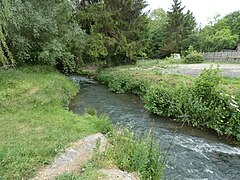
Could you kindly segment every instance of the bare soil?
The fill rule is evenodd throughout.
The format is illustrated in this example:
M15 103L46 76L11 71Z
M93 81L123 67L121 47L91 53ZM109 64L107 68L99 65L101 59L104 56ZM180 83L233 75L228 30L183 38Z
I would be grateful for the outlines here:
M103 134L99 133L97 134L91 135L87 137L76 142L63 153L61 154L57 157L56 158L53 163L41 169L40 170L35 178L32 179L37 180L49 180L54 179L58 176L64 173L69 173L80 172L82 168L88 160L90 160L96 147L97 141L100 141L100 151L104 151L107 145L107 140L106 138Z
M105 175L103 179L99 178L99 180L140 180L140 178L134 173L129 173L125 171L122 171L118 169L101 169L99 172L103 173Z
M33 180L53 180L60 175L64 173L75 173L79 174L86 163L91 159L95 149L98 142L99 141L100 145L99 149L101 153L102 152L106 149L108 142L107 144L107 139L103 134L99 133L97 133L89 136L74 143L72 146L65 150L65 152L56 157L56 158L53 163L39 170L36 177L33 178ZM129 173L125 171L122 171L116 168L112 168L114 169L103 169L99 170L99 173L103 174L104 176L99 177L99 180L103 179L106 180L140 180L138 176L134 173Z

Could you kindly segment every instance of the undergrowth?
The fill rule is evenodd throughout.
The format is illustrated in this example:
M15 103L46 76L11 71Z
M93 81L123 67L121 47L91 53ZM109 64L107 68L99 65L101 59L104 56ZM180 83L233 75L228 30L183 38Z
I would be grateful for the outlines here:
M148 71L140 71L133 68L113 68L102 71L97 77L99 81L109 86L110 90L118 93L122 93L124 92L138 94L145 102L145 107L150 111L161 116L168 117L181 121L186 122L190 125L198 127L207 127L212 129L222 135L226 135L230 137L236 137L240 142L240 112L239 107L240 101L239 97L240 93L240 84L238 80L227 78L222 78L219 74L219 69L211 69L204 70L198 78L193 78L188 76L170 75L165 75L160 73L156 73Z
M160 143L154 139L153 133L149 133L149 135L145 137L140 137L135 135L126 129L121 131L117 128L113 128L111 132L108 133L109 144L105 152L101 152L96 148L94 156L85 167L84 173L79 176L79 179L83 179L90 176L96 180L100 177L104 177L104 175L98 170L104 168L118 168L124 171L136 173L141 179L146 180L158 180L162 179L164 164L163 159L164 155L160 152Z

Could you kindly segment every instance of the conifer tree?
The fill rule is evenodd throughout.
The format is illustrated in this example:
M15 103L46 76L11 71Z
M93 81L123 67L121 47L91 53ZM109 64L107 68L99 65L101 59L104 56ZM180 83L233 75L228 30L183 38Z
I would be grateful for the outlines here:
M165 55L169 55L173 53L180 53L182 49L182 45L183 41L187 39L193 33L196 26L196 21L193 15L189 10L185 13L184 12L185 6L182 6L182 2L179 0L173 0L172 8L167 13L168 17L168 21L165 34L165 44L163 48L163 51L167 54Z

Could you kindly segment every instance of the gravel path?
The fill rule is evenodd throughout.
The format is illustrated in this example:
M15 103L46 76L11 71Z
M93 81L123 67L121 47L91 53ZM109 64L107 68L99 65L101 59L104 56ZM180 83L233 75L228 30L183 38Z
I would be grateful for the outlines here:
M49 180L54 179L58 176L64 173L75 172L80 172L81 168L84 166L87 161L91 159L93 153L96 146L97 141L100 141L100 151L104 151L107 145L107 140L106 138L103 134L99 133L97 134L91 135L74 143L72 147L70 147L63 153L58 156L51 165L45 167L40 170L37 175L33 180Z
M72 146L65 150L65 152L56 157L56 158L52 164L42 168L32 180L53 180L58 176L64 173L75 173L80 174L81 170L86 163L88 161L91 159L93 154L96 147L97 142L100 141L100 146L99 148L100 152L104 152L106 148L108 143L106 138L103 134L99 133L97 133L89 136L78 141L73 144ZM129 173L125 171L122 171L118 169L102 169L98 171L104 176L102 176L97 179L102 180L140 180L138 176L134 173Z
M105 175L103 178L104 179L98 178L100 180L140 180L140 178L134 173L129 173L125 171L122 171L118 169L102 169L99 171Z
M217 65L205 64L182 64L180 65L174 65L168 66L168 68L163 70L164 72L164 73L184 74L193 76L197 76L206 68L210 68L211 66L216 67L217 67ZM221 64L220 66L219 64L221 71L222 69L222 75L228 77L235 77L240 78L240 64Z

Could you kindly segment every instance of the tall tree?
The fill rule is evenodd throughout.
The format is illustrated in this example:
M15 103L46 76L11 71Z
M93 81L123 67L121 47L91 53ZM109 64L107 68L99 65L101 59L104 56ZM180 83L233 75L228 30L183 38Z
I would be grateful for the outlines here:
M182 2L179 0L173 0L172 8L167 12L168 18L168 22L166 27L166 31L165 35L166 39L165 40L165 44L163 48L163 51L165 51L166 55L170 55L172 53L180 53L182 49L182 45L183 41L189 37L193 33L196 26L196 21L193 15L189 10L185 13L184 12L185 6L182 6Z
M225 20L227 25L228 26L232 33L233 34L239 35L238 36L238 43L240 43L240 10L238 11L236 11L229 14L223 18L224 22Z
M167 23L167 14L164 10L160 8L161 9L156 9L151 12L149 18L150 18L149 27L149 39L150 43L149 52L149 57L154 58L162 58L163 56L160 50L162 47L164 43L164 36L165 30Z
M13 54L17 64L19 65L24 64L31 64L35 63L46 64L57 67L61 70L67 72L74 70L81 56L80 54L83 48L85 36L79 25L73 21L73 5L71 1L67 0L53 0L50 4L48 0L16 0L17 4L13 4L12 11L16 21L16 26L9 22L8 31L9 29L8 38L8 42L10 49Z
M207 52L222 51L226 49L230 49L234 50L237 46L237 45L240 41L240 11L236 11L236 12L231 13L226 16L222 18L213 18L216 20L213 22L211 22L201 30L199 34L200 42L200 50L203 51Z
M148 19L146 14L142 12L146 5L145 0L105 0L102 2L96 3L89 6L83 11L78 12L79 16L76 16L80 24L86 31L90 36L89 39L94 46L91 48L86 50L87 59L98 58L106 59L107 65L132 62L137 56L142 54L145 50L146 45L146 35ZM87 21L90 28L86 28L82 25ZM94 53L95 50L101 50L102 54ZM91 36L99 38L90 38Z

